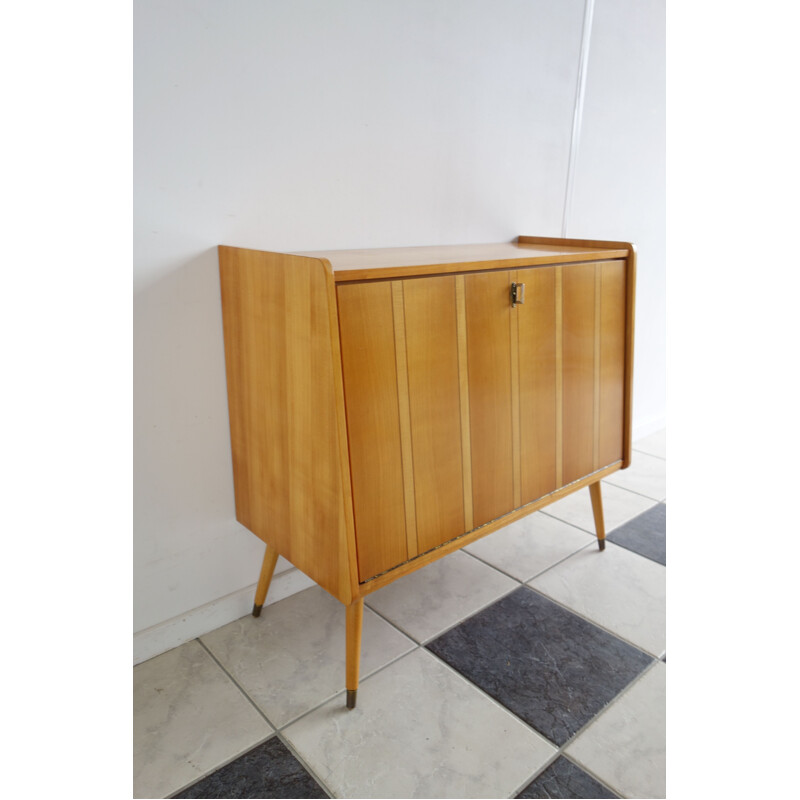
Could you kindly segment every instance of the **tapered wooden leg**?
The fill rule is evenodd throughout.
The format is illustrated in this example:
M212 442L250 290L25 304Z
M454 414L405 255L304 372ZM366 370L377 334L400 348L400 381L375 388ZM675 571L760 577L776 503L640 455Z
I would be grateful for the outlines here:
M259 617L270 585L278 557L278 552L273 548L267 545L256 591L255 600L252 613L253 617Z
M599 550L604 550L605 546L605 532L600 481L589 485L596 531L598 542Z
M346 681L347 697L346 704L348 709L355 708L359 677L361 641L363 614L363 597L351 602L346 611Z

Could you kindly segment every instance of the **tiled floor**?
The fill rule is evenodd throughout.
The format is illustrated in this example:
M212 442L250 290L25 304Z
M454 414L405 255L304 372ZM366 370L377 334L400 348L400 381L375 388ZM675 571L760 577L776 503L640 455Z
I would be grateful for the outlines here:
M347 712L344 702L344 610L316 586L265 608L260 618L245 617L134 668L134 796L220 798L356 798L665 797L665 465L665 434L661 432L635 443L632 467L602 482L608 544L602 553L596 548L589 492L585 489L376 592L366 599L358 708Z

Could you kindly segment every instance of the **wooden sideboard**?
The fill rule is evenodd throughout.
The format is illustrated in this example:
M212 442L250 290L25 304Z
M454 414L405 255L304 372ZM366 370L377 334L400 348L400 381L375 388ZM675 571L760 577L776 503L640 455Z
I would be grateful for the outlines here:
M219 246L219 256L233 468L237 519L267 544L252 614L259 616L279 554L347 606L347 707L356 704L364 597L384 585L583 487L589 486L600 549L605 542L599 480L630 463L635 270L635 247L628 243L519 236L513 243L285 253Z

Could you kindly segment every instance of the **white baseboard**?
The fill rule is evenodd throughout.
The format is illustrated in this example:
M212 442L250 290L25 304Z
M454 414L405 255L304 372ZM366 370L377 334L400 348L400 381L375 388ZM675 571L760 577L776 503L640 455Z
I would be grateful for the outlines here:
M242 617L252 612L255 583L233 593L134 634L133 645L134 665L140 663ZM292 568L273 577L265 605L269 605L314 585L313 581L297 569Z

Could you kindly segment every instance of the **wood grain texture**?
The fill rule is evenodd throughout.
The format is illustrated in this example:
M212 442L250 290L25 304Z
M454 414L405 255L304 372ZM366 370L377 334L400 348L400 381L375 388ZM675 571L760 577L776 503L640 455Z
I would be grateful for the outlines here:
M320 251L309 257L219 247L237 518L272 547L347 605L356 597L550 502L603 473L629 466L631 447L633 341L636 251L631 243L520 237L516 243L424 248L387 248L377 251ZM512 279L526 284L526 302L512 311L508 294Z
M391 282L397 383L398 407L402 460L407 554L407 558L414 558L418 553L417 530L417 517L414 484L414 457L412 447L411 420L404 306L404 290L402 281Z
M363 611L364 607L363 598L358 598L346 607L346 689L353 691L358 689L359 680L361 645L363 622Z
M577 246L550 239L546 244L512 242L481 244L362 249L358 250L324 250L294 254L328 260L331 265L336 282L388 279L438 274L447 274L495 269L509 269L531 265L579 262L614 257L625 258L628 254L627 248L614 251L602 246Z
M605 538L604 516L602 502L601 483L599 480L590 484L589 487L596 533L596 536L599 542L603 542Z
M348 540L344 504L347 493L342 469L340 432L337 419L337 405L343 400L337 395L328 292L333 280L325 263L314 259L219 246L219 256L228 397L237 520L337 598L349 603L352 586L348 571Z
M622 459L623 451L625 391L626 273L624 260L600 263L597 271L600 278L599 297L597 388L598 403L597 416L598 467Z
M622 468L622 462L617 463L586 476L547 495L467 532L463 536L444 544L437 549L421 555L389 572L377 576L359 587L364 597L399 578L409 574L477 540L526 516L594 483Z
M629 467L631 462L632 444L633 390L634 329L635 325L635 302L637 259L637 252L635 246L631 244L629 255L626 260L626 322L625 345L624 406L623 447L623 468Z
M563 482L567 484L593 472L594 439L595 277L595 264L587 264L563 268L563 477Z
M461 431L464 515L465 529L470 531L474 526L473 507L472 500L473 494L469 396L468 360L467 343L465 284L463 275L455 276L456 292L457 333L458 350L460 415Z
M458 326L456 308L456 282L454 276L406 280L403 284L411 431L414 465L414 487L416 506L416 530L419 552L424 552L465 532L459 367Z
M263 606L272 579L279 554L276 550L267 544L257 585L254 601L254 606Z
M564 384L563 379L563 269L554 267L555 275L555 313L556 373L556 405L555 424L556 446L556 487L564 486L563 471L563 388Z
M510 286L512 273L505 271L465 275L468 365L473 491L473 524L480 525L505 514L514 507L513 484L512 422L510 345Z
M350 594L339 598L343 603L348 603L359 595L359 582L357 552L355 533L349 446L348 440L344 394L336 289L329 262L322 258L321 262L325 267L328 302L328 317L332 357L334 386L335 416L339 442L339 459L342 478L343 506L341 512L341 524L344 525L347 555L339 564L340 576L340 585L350 584Z
M522 506L521 490L520 408L520 365L519 361L520 341L519 319L525 304L512 306L509 316L510 328L509 333L510 351L511 387L512 435L512 473L513 495L513 507ZM514 283L522 283L518 272L513 272L510 277Z
M355 524L360 582L407 559L404 490L391 284L387 281L371 284L356 284L338 287L339 320L347 423L349 441Z
M556 268L543 267L518 271L519 280L526 284L526 302L513 311L518 312L519 343L519 386L521 477L521 503L527 503L557 489L557 375Z
M594 297L595 301L594 320L594 352L593 435L592 467L594 471L599 468L600 434L600 386L601 364L601 326L602 316L601 311L602 289L602 271L598 263L594 272L595 282Z
M633 371L637 250L632 242L545 237L538 237L521 235L517 237L516 244L523 245L581 247L596 250L598 260L625 258L626 303L625 314L626 319L625 340L624 395L623 428L623 468L630 467L632 444L633 392Z
M627 242L606 240L595 240L555 237L538 237L521 235L516 238L516 243L521 246L529 246L534 245L542 247L549 247L554 246L570 248L580 248L592 251L595 255L594 260L608 259L629 256L634 247L631 243ZM617 255L618 251L624 251L624 256Z

